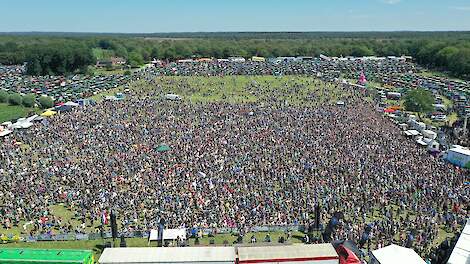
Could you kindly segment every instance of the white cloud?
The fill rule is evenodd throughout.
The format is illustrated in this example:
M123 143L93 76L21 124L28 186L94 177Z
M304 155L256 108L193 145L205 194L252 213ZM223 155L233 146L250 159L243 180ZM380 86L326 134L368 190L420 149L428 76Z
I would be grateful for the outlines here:
M401 0L382 0L380 1L386 4L392 5L397 4L401 2Z

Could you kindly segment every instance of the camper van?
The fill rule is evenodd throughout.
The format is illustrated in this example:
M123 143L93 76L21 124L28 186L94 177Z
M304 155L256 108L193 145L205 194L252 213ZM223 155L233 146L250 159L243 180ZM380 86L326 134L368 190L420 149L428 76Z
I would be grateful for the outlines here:
M174 94L173 94L166 94L165 97L165 99L173 101L178 101L183 99L178 95Z

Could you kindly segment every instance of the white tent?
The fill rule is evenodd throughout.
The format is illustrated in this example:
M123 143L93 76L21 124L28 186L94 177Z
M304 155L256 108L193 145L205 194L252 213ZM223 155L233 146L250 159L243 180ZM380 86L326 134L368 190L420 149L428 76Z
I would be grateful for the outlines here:
M173 94L166 94L165 97L165 99L174 101L181 100L181 97L179 95Z
M187 233L186 228L180 228L178 229L164 229L163 232L163 240L175 240L179 237L181 239L186 240L186 235ZM158 230L151 230L149 238L149 243L152 241L157 241L158 239Z
M235 247L174 247L156 248L152 248L106 248L101 256L99 260L99 264L125 264L123 263L129 264L133 263L146 264L158 263L165 264L175 264L179 263L192 264L202 263L209 264L232 264L236 262Z
M68 106L77 107L79 106L79 104L74 102L68 101L70 102L66 102L64 105Z
M416 130L407 130L403 132L406 134L405 135L414 137L415 136L420 135L420 133Z
M448 264L469 264L470 262L470 219L468 219L466 225L463 230L451 254L447 263Z
M382 248L372 251L372 255L373 255L371 264L398 264L396 263L403 264L426 264L426 262L412 249L399 246L393 244Z
M6 129L2 129L4 130L0 130L0 137L3 137L13 132L13 131Z
M30 122L24 119L24 120L19 121L11 125L11 128L16 129L26 129L32 126L34 124Z

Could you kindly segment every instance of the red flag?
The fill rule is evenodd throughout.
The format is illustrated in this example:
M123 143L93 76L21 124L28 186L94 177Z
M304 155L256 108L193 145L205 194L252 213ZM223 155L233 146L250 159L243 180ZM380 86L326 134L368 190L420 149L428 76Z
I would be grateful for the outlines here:
M108 214L106 210L103 210L101 217L101 221L103 225L108 225Z

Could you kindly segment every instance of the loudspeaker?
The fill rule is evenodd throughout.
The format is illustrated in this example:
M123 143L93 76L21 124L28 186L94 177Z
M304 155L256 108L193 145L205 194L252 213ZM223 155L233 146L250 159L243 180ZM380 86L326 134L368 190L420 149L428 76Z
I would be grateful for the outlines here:
M319 230L320 228L320 207L317 203L317 205L315 205L315 229Z
M127 247L127 245L125 239L123 235L121 235L120 242L120 247Z
M116 216L114 213L114 211L111 211L110 215L111 229L112 234L112 238L115 239L119 236L118 235Z
M331 242L332 239L331 236L334 231L339 223L340 219L341 219L344 217L343 213L339 212L335 212L332 217L329 221L327 226L322 234L324 242L327 243Z

